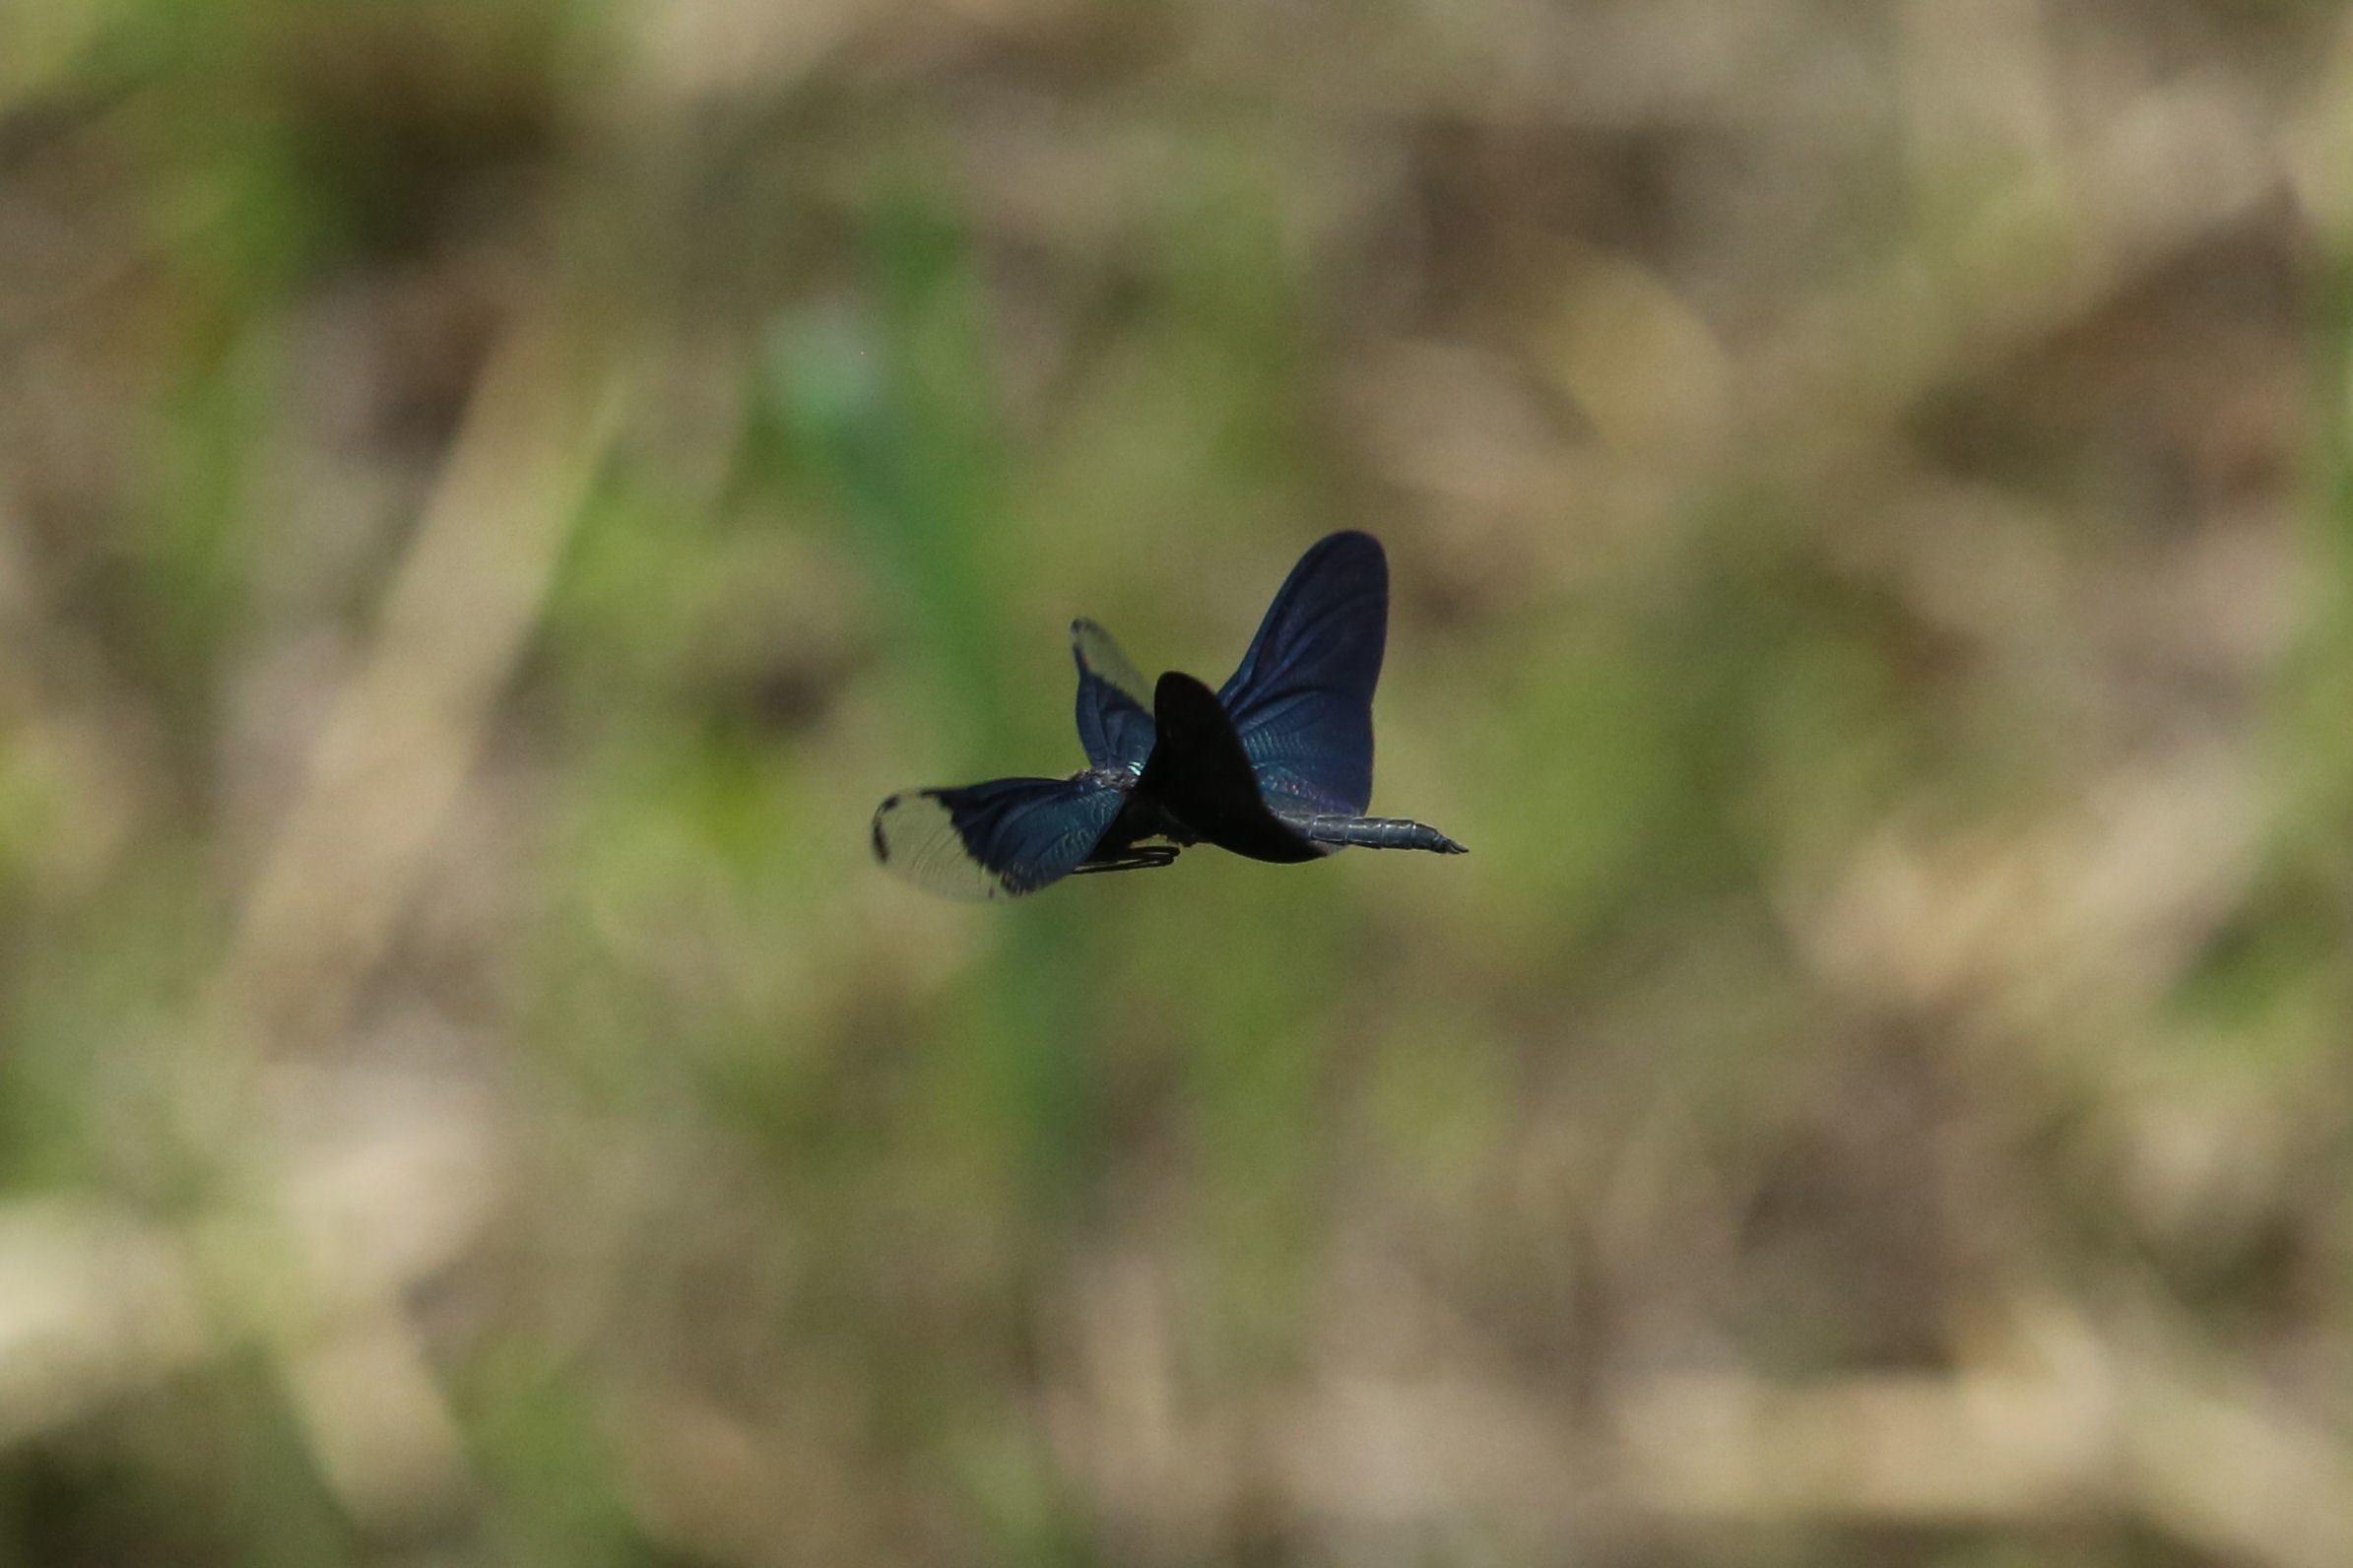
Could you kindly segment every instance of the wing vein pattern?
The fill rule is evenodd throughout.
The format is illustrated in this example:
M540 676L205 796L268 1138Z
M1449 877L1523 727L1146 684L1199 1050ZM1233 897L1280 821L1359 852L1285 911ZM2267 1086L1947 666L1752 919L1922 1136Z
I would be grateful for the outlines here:
M1389 595L1387 564L1380 544L1369 535L1351 531L1330 535L1304 555L1278 591L1242 661L1217 694L1233 722L1269 805L1279 813L1360 815L1371 800L1373 751L1371 703L1383 661Z

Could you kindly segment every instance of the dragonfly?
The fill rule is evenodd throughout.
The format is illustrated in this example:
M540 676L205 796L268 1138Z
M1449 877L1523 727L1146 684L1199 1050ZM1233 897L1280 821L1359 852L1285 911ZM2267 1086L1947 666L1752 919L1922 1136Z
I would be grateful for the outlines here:
M872 819L872 851L883 868L932 892L975 900L1022 897L1070 876L1166 867L1185 849L1206 843L1264 863L1307 863L1350 846L1463 854L1466 846L1418 820L1364 816L1372 794L1372 699L1384 657L1390 593L1384 549L1369 533L1343 530L1312 545L1282 583L1234 674L1214 692L1193 676L1171 670L1149 686L1106 630L1087 619L1072 622L1071 642L1078 673L1076 724L1089 766L1065 778L1007 777L959 787L911 790L885 798Z

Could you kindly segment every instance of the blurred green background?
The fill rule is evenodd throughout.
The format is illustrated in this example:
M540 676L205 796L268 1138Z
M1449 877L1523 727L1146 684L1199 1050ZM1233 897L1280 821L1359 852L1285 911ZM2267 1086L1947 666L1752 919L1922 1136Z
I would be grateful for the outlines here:
M2353 1556L2353 6L2307 0L0 0L0 1565L1582 1564L1607 1568L2342 1568ZM986 909L926 900L870 864L867 817L894 789L1077 768L1067 621L1101 619L1144 666L1222 679L1299 551L1343 525L1383 537L1396 583L1375 810L1436 822L1474 851L1273 868L1211 853Z

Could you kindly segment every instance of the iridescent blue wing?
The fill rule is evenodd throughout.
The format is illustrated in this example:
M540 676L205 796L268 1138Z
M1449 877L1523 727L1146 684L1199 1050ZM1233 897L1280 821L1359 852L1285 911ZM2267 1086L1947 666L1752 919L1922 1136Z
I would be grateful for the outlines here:
M1282 812L1360 815L1370 803L1373 755L1371 704L1385 649L1389 574L1382 547L1371 535L1349 530L1325 537L1303 555L1279 589L1239 667L1218 692L1269 805Z
M1074 621L1071 630L1072 649L1079 673L1076 711L1078 729L1090 765L1100 768L1125 768L1139 772L1152 750L1156 732L1151 710L1152 690L1106 630L1088 620Z
M1076 779L1003 778L965 787L910 791L889 797L877 809L871 841L878 863L916 885L947 896L977 900L1013 897L1032 892L1070 874L1085 860L1117 817L1125 793L1115 786L1083 773Z

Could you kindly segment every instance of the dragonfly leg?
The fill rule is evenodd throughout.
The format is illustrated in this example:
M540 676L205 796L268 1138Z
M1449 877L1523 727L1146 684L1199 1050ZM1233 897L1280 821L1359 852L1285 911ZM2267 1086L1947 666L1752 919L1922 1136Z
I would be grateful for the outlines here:
M1113 858L1081 863L1073 874L1086 874L1165 867L1173 862L1180 851L1178 846L1168 845L1133 846Z

